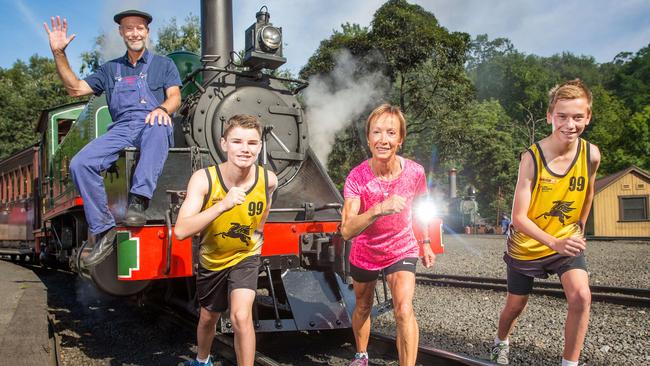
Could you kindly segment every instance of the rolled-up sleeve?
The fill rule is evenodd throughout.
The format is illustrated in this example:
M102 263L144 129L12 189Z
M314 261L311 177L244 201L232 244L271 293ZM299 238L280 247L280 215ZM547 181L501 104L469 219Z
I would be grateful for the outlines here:
M109 87L107 82L108 78L108 74L106 69L108 64L104 64L95 72L84 79L92 89L95 95L99 96Z
M172 60L166 57L166 66L165 73L164 82L163 86L165 90L173 86L181 86L181 82L179 73L177 68Z

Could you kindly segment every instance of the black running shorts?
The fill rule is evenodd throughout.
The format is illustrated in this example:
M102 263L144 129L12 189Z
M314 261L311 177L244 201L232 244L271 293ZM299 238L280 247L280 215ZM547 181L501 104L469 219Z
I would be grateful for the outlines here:
M229 295L232 290L243 288L256 291L260 264L261 262L259 255L254 255L245 259L233 266L219 271L213 271L206 269L199 265L196 281L199 304L204 308L212 312L223 312L228 309L229 301Z
M400 260L381 270L375 270L373 271L360 268L350 264L350 275L355 281L364 283L374 281L378 279L379 274L383 271L385 276L400 271L408 271L414 273L416 272L416 267L418 259L417 257L408 257Z
M555 254L535 260L518 260L513 258L506 254L504 256L504 260L507 264L507 280L508 292L517 295L528 295L532 292L533 286L534 278L548 278L548 275L554 273L561 277L567 271L573 269L580 269L587 271L586 259L583 252L575 257L563 256L559 254Z

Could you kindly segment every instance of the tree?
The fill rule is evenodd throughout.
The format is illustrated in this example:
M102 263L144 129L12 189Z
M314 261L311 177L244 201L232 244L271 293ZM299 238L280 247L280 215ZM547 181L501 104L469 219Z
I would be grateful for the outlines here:
M619 54L614 61L619 67L612 81L607 84L608 88L612 90L626 105L633 113L641 112L648 106L650 106L650 44L633 55L629 52Z
M52 59L36 56L31 56L28 63L21 61L16 61L10 69L0 69L0 98L3 102L3 106L0 110L0 159L4 158L35 143L38 139L35 129L35 123L42 109L66 103L72 102L73 98L68 96L57 74L55 65Z
M493 40L489 40L487 34L477 35L471 43L466 67L470 72L480 65L496 57L510 54L516 51L511 41L506 38L496 38Z
M494 217L497 211L508 211L511 204L517 177L518 157L518 150L514 143L510 118L505 111L497 101L492 100L474 103L464 112L466 120L467 148L464 158L465 162L461 172L478 190L477 200L483 217Z
M329 38L322 41L318 48L299 72L299 76L305 80L312 76L321 74L325 74L333 70L335 65L335 59L339 52L344 49L349 51L351 55L360 58L365 58L370 68L378 63L370 57L372 48L369 37L368 27L362 27L357 24L346 23L341 25L341 31L333 29L333 33Z
M104 34L99 34L95 39L93 49L90 51L82 52L80 58L81 56L82 62L79 72L81 76L86 76L91 74L97 70L105 61L102 56L101 51L104 47L105 42L106 38Z
M200 26L199 17L190 13L185 19L185 23L179 27L176 22L176 18L172 17L169 22L164 24L158 31L158 39L155 48L158 54L168 54L177 51L187 51L195 53L200 53L201 40L200 37Z

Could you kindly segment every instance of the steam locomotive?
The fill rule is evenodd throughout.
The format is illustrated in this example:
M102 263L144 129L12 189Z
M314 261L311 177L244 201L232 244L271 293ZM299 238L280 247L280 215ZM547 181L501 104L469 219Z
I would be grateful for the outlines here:
M184 197L187 182L194 171L222 162L226 156L218 143L225 123L231 116L244 113L257 116L263 123L262 150L258 163L277 174L279 183L265 228L265 239L254 311L254 323L257 331L321 330L350 327L354 295L347 281L349 244L338 234L342 197L309 146L309 124L296 94L308 84L303 80L278 77L272 72L287 61L283 56L282 29L273 25L267 8L263 7L256 15L256 21L246 31L244 57L238 60L232 47L232 0L201 0L201 56L186 52L176 52L169 55L175 63L183 80L181 108L174 117L175 146L171 149L148 209L146 226L136 228L118 227L117 251L97 266L85 268L82 259L94 244L87 231L82 202L69 175L69 161L86 143L104 133L111 121L105 98L93 96L88 101L54 107L41 113L36 127L42 138L39 143L1 162L0 253L40 259L46 265L65 264L89 279L102 291L117 296L156 296L167 302L196 311L194 273L197 263L198 239L191 238L180 241L174 238L173 231L176 216ZM105 172L105 184L111 211L118 223L124 218L131 178L139 157L138 149L126 148L113 166ZM442 252L440 221L430 226L433 251ZM231 332L227 315L221 325L222 332ZM287 83L297 86L290 90Z

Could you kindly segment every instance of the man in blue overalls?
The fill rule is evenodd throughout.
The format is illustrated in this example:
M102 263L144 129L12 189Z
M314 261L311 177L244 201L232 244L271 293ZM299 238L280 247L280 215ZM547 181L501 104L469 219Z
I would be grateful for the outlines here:
M179 87L181 83L178 71L171 59L150 53L146 48L152 16L147 13L135 10L127 10L113 16L127 49L126 55L103 64L94 74L79 80L70 67L64 50L76 35L67 36L67 20L61 21L60 17L52 18L52 30L44 23L59 74L69 95L80 96L105 93L113 122L106 133L93 140L75 155L70 164L70 172L83 200L86 219L91 233L96 236L92 252L83 260L88 267L98 264L112 252L116 236L115 221L109 210L101 172L109 168L118 158L120 151L131 145L140 149L140 158L132 179L127 212L124 223L128 226L143 226L147 220L144 211L154 191L168 153L168 149L173 143L172 125L170 116L180 105L181 96Z

